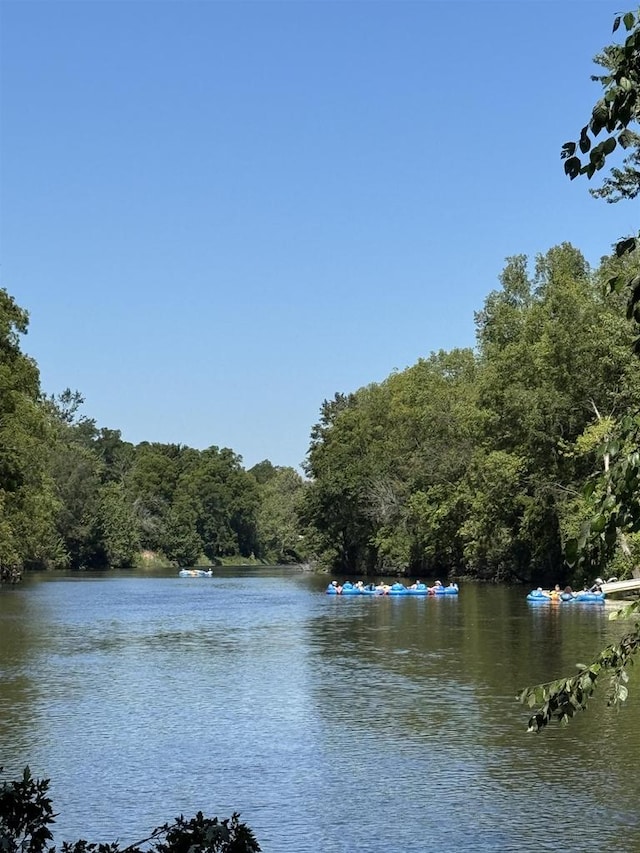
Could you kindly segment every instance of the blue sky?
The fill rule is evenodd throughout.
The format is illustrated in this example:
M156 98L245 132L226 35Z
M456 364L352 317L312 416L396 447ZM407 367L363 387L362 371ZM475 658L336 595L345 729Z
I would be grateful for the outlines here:
M145 440L233 448L248 467L267 457L277 466L301 464L323 399L378 381L436 350L474 345L474 314L494 287L507 255L540 253L567 239L595 264L617 238L638 229L630 205L608 205L589 196L586 182L565 179L558 153L563 142L577 136L598 94L590 58L609 40L617 2L532 2L329 2L162 2L1 0L1 283L30 314L30 329L22 348L37 360L46 392L79 389L86 399L84 413L135 443Z

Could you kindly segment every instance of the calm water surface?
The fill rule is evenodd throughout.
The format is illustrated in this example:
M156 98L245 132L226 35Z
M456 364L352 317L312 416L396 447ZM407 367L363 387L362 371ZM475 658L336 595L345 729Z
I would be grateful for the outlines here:
M635 781L640 754L638 686L632 677L630 701L619 714L598 702L568 728L526 735L527 711L512 698L526 684L559 677L626 629L608 620L608 607L537 608L526 604L523 590L462 585L459 598L412 599L325 596L326 580L286 570L221 571L212 579L180 579L174 575L44 576L0 593L0 763L10 777L29 763L34 773L52 778L57 843L78 837L129 844L179 813L228 816L236 809L253 829L265 853L412 853L420 851L640 851L640 825Z

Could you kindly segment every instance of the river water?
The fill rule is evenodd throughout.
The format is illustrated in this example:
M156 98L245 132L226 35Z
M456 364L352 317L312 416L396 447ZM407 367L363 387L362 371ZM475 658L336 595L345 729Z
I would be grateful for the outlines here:
M133 842L180 813L228 816L235 810L252 827L265 853L420 853L427 851L640 851L638 797L635 782L640 755L639 686L632 675L629 700L618 714L599 699L567 728L554 727L539 735L526 734L528 711L513 700L521 687L570 673L629 626L607 620L610 606L528 606L523 589L462 584L459 597L420 598L327 597L325 579L289 570L218 570L211 579L179 579L173 572L31 577L20 587L0 591L0 759L4 778L14 778L28 762L35 775L49 777L56 812L55 839Z

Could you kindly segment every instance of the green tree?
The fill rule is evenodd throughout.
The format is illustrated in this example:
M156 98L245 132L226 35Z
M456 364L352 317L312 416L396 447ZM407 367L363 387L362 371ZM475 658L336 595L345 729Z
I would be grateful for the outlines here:
M94 563L94 531L103 466L93 450L93 443L97 434L95 422L77 414L83 399L77 392L73 393L68 390L57 398L48 398L46 402L52 425L52 440L50 452L50 469L58 502L56 525L59 536L64 545L64 565L72 569L85 568Z
M177 530L184 529L177 519L176 514L171 512L180 475L192 465L192 455L187 448L179 445L142 442L134 448L133 460L126 477L126 485L137 521L141 548L160 553L171 559L177 546ZM187 561L184 565L191 565L194 561ZM189 550L196 546L193 542ZM200 555L199 550L194 559Z
M278 469L268 460L263 460L262 462L258 463L251 468L248 473L250 473L260 485L264 484L275 477Z
M191 566L196 565L204 551L203 543L197 531L198 509L196 501L189 494L183 493L177 496L170 508L167 515L166 531L164 539L164 552L169 559L176 562L180 566Z
M476 361L471 350L457 350L450 353L439 352L378 384L372 384L348 396L337 395L334 401L323 405L320 423L314 428L307 469L312 480L305 494L302 515L318 532L320 548L326 562L343 571L426 571L431 568L450 569L457 563L463 547L457 532L463 510L458 488L475 446L479 417L476 401ZM425 501L434 500L437 489L438 500L448 505L448 512L427 513Z
M228 448L211 447L203 452L200 465L194 472L190 487L196 489L200 505L198 528L207 556L214 558L227 555L240 555L248 558L257 548L255 520L258 506L258 491L254 479L242 469L241 459Z
M459 572L485 579L556 580L564 542L573 536L585 513L576 498L581 484L592 469L597 454L577 452L580 439L599 411L616 417L640 401L640 379L631 349L633 337L617 297L608 303L599 288L610 264L592 273L578 249L564 243L537 257L532 275L525 256L510 258L500 278L501 288L490 293L477 317L478 349L436 353L401 372L323 405L320 422L314 429L306 468L311 480L302 505L302 518L317 531L320 558L334 569L348 573L398 571L420 574Z
M394 374L384 383L385 394L379 395L376 409L371 416L373 423L383 423L380 448L372 462L380 473L372 482L369 494L372 511L378 527L375 540L380 549L379 562L404 567L410 572L422 574L449 572L461 566L463 546L459 531L467 510L461 485L476 447L481 423L481 414L477 404L478 363L471 349L434 353L402 372Z
M115 429L101 428L93 441L93 449L103 465L103 482L117 482L124 483L132 466L135 454L134 446L130 443L122 440L120 430Z
M99 489L95 525L95 559L103 558L103 565L115 568L130 567L135 564L140 547L138 529L134 512L122 483L108 482Z
M459 532L464 543L464 558L466 565L474 568L474 573L480 577L512 581L514 572L528 570L531 559L526 540L521 531L526 503L526 460L514 453L501 450L493 450L489 452L475 455L465 478L465 485L468 492L468 511Z
M0 525L0 579L15 578L22 568L46 568L54 566L63 556L63 549L55 525L58 503L49 467L49 450L52 438L51 423L41 397L39 374L36 363L20 350L20 336L26 334L28 327L28 315L4 289L0 289L0 505L2 509L2 521Z
M482 455L469 470L476 480L469 485L474 503L470 521L477 542L479 509L483 504L483 469L494 450L516 455L520 472L518 492L512 493L512 504L495 517L500 530L507 563L513 564L517 577L524 581L545 573L547 581L561 559L562 531L566 529L567 508L579 484L589 472L588 461L570 449L597 412L621 412L640 399L636 365L631 352L632 334L616 304L606 304L599 288L600 272L592 275L580 253L566 243L537 258L533 280L528 277L525 257L510 258L501 279L504 288L489 295L484 310L477 315L479 348L483 366L479 376L481 406L486 417ZM491 537L490 526L485 526L485 536Z
M304 470L312 481L305 493L301 514L303 524L314 527L317 532L317 542L322 562L348 573L367 572L375 565L375 549L371 541L375 527L369 512L366 490L372 474L370 454L373 442L380 439L375 426L369 422L365 401L368 391L362 388L357 394L345 395L337 393L332 401L325 400L321 408L319 423L312 429L311 446ZM380 434L384 427L378 426Z
M640 189L640 174L637 169L638 136L635 131L640 113L640 15L629 12L614 19L614 33L622 21L628 34L623 44L609 45L600 57L608 73L596 78L604 87L604 96L595 105L589 123L582 129L579 142L564 145L565 170L571 179L583 174L590 178L603 167L617 145L635 148L623 163L622 169L613 168L599 193L610 201L635 197ZM574 564L579 558L592 565L609 557L618 542L620 533L640 531L640 416L632 413L622 418L605 440L601 455L610 461L603 472L586 485L585 498L593 497L593 513L584 526L580 539L571 541L567 548L567 559ZM530 706L539 705L529 720L529 731L540 731L554 719L567 723L580 709L584 711L603 673L610 675L609 704L617 705L627 698L628 667L640 645L640 624L636 621L634 628L604 650L589 665L580 665L577 674L523 690L519 698ZM639 321L640 277L636 269L615 274L608 281L611 290L619 293L625 284L629 286L628 318ZM636 237L630 237L617 243L616 256L620 258L637 251ZM637 618L640 602L634 602L615 616ZM609 134L604 141L594 146L591 142L603 129ZM585 162L576 154L577 148L590 158ZM640 352L639 342L636 338L635 351Z
M260 504L257 514L257 534L261 556L273 563L302 562L306 557L305 542L299 515L306 487L303 479L292 467L274 467L268 478L262 481L260 492ZM255 476L255 467L248 472Z

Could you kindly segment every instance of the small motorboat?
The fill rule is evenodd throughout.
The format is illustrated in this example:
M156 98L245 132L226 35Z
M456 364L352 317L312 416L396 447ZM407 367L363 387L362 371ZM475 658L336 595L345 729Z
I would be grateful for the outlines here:
M212 577L213 573L211 569L207 570L201 569L185 569L187 568L179 570L179 577L185 578L200 577Z

